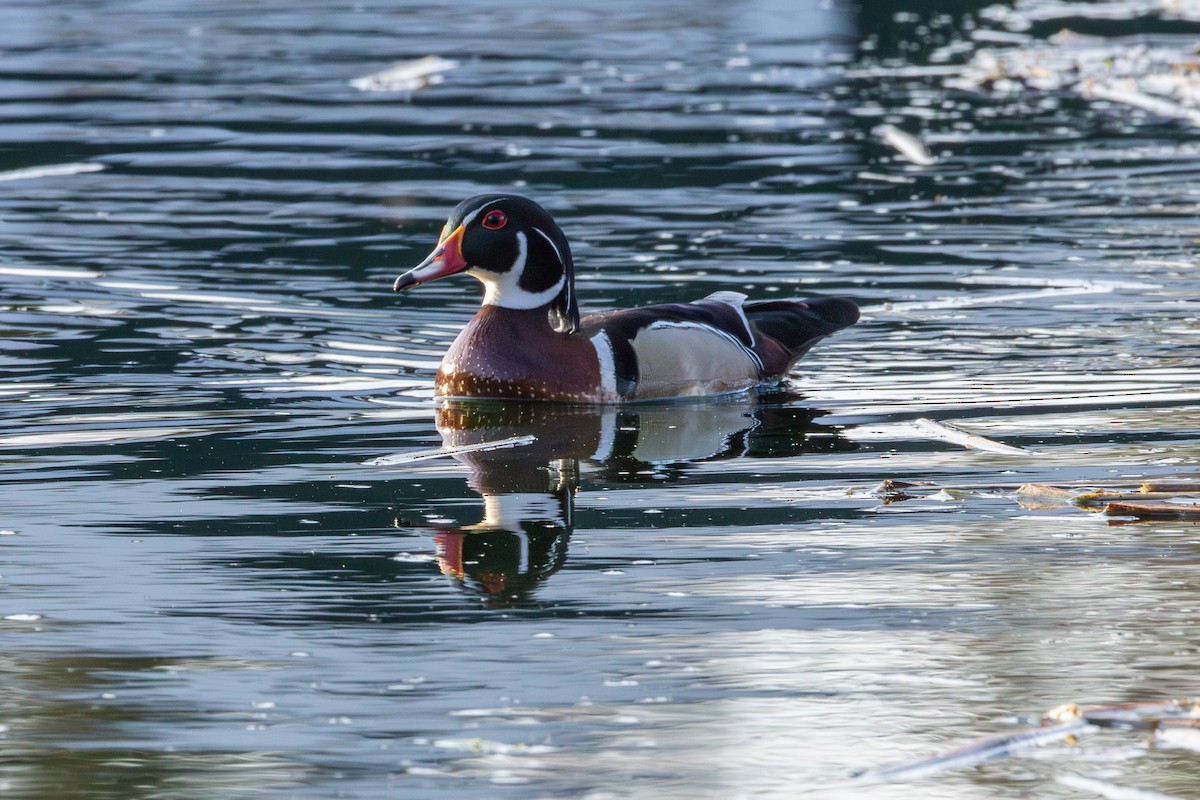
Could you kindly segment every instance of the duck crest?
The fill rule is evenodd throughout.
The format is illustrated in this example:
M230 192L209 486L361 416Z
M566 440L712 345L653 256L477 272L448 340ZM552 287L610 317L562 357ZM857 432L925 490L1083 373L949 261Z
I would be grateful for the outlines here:
M599 403L736 392L782 378L796 361L820 339L858 320L858 306L845 299L750 301L739 292L721 291L696 301L580 315L574 291L574 265L568 240L549 214L534 201L512 194L487 194L463 200L451 214L431 255L395 281L397 291L464 271L484 283L483 306L450 347L438 371L437 393L446 397L493 397Z

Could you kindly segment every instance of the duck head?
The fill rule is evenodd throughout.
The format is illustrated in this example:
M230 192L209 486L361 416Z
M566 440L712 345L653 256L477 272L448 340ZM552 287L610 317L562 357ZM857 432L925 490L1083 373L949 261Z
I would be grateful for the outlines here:
M486 289L483 304L521 310L546 309L552 325L561 332L575 332L579 326L579 311L574 295L572 258L566 237L548 213L532 200L512 194L486 194L464 200L453 210L439 238L438 245L424 261L395 280L394 289L398 291L464 271L481 281Z

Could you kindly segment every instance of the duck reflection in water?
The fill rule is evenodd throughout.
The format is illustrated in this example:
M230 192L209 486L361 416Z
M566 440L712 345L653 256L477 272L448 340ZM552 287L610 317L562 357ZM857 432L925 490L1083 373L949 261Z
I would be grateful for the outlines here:
M807 452L847 451L856 447L835 428L813 422L825 412L796 405L797 396L778 393L734 400L597 407L509 401L447 401L437 411L437 425L446 448L476 445L522 436L535 436L533 443L520 447L459 453L454 457L470 468L469 486L484 498L484 519L474 525L440 528L436 538L439 563L443 573L498 605L520 605L529 599L536 586L563 566L574 525L574 498L581 485L581 463L589 483L668 483L684 478L691 464L721 459L792 456Z

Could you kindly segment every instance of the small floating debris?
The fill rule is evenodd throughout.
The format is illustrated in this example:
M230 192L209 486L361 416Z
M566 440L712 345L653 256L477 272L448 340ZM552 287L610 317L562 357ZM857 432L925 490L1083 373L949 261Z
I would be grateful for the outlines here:
M911 499L915 496L906 490L924 487L934 487L933 482L925 481L909 482L891 479L885 479L873 488L870 493L879 498L886 504Z
M967 431L952 425L935 421L928 418L919 418L912 421L912 426L925 435L965 447L993 453L1005 454L1028 455L1034 452L1023 448L1007 445Z
M1160 500L1177 497L1180 492L1140 492L1112 491L1100 489L1077 494L1070 499L1072 503L1081 508L1101 508L1113 502L1132 501L1139 503L1146 501Z
M1070 741L1069 737L1083 731L1088 725L1082 718L1036 728L1027 728L981 738L932 757L905 764L873 770L860 776L860 780L869 783L913 780L956 769L980 765L1052 743Z
M1016 490L1017 499L1022 507L1032 510L1048 510L1072 506L1111 517L1130 518L1140 521L1163 520L1200 521L1200 503L1165 502L1169 499L1180 499L1200 493L1200 485L1190 481L1170 482L1144 483L1139 491L1113 491L1102 489L1071 490L1040 484L1024 484ZM1171 486L1182 486L1184 491L1160 491L1152 490Z
M1114 517L1131 517L1141 520L1167 520L1200 521L1200 505L1194 504L1187 505L1165 502L1146 502L1142 503L1124 502L1108 502L1103 509L1103 515Z
M1073 743L1078 736L1103 728L1144 731L1189 730L1200 727L1200 706L1190 700L1170 700L1095 706L1081 706L1071 703L1061 705L1045 713L1039 727L1027 727L984 737L925 759L863 772L857 780L866 783L915 780L955 769L976 766L1056 742Z
M1019 504L1024 508L1031 510L1049 510L1061 508L1073 505L1078 492L1047 485L1030 483L1018 487L1016 493Z
M1193 127L1200 127L1200 78L1190 40L1185 46L1130 44L1064 30L1041 41L1032 41L1013 47L981 48L963 68L959 75L946 78L946 87L1001 96L1035 93L1070 92L1088 102L1096 101L1139 109L1160 118L1177 119ZM1162 18L1173 17L1182 3L1160 0L1144 12ZM1105 4L1082 5L1071 2L1071 16L1098 18ZM1118 3L1122 15L1135 13L1124 3ZM1193 2L1194 12L1200 13L1200 6ZM1012 26L1013 19L999 20Z
M388 466L411 463L435 458L450 457L466 453L485 452L529 445L537 441L537 437L530 435L521 435L494 441L416 451L371 459L362 463L366 466Z
M1188 107L1167 97L1152 95L1139 86L1137 81L1131 78L1118 81L1105 81L1086 79L1079 84L1078 90L1082 99L1095 99L1138 108L1160 117L1179 119L1195 127L1200 127L1200 109ZM1169 87L1159 87L1170 91Z
M1193 723L1200 723L1200 705L1195 700L1170 698L1165 700L1085 706L1070 703L1062 704L1046 712L1044 720L1059 722L1085 718L1091 725L1110 728L1119 727L1143 730L1152 729L1168 721L1189 720Z
M10 181L34 179L38 178L66 176L102 171L106 169L106 165L90 162L71 163L24 168L0 172L0 181Z
M1168 480L1156 480L1144 482L1139 488L1138 492L1143 494L1168 492L1181 493L1200 493L1200 479L1172 479Z
M411 93L445 81L442 73L459 67L459 62L433 55L413 60L399 62L382 71L350 80L349 85L358 90L368 92L392 92Z
M881 139L883 143L893 148L900 157L914 164L922 166L929 166L937 163L938 159L932 154L927 145L915 136L893 125L885 124L872 128L872 133Z
M1012 484L994 483L964 486L949 486L927 481L885 480L868 492L888 504L917 499L941 501L965 500L981 496L1013 496L1022 508L1033 511L1048 511L1075 508L1094 513L1099 517L1108 519L1109 526L1163 520L1200 523L1200 488L1200 480L1188 478L1146 481L1136 491L1127 484L1101 482L1102 489L1095 484L1069 481L1057 486L1038 483Z

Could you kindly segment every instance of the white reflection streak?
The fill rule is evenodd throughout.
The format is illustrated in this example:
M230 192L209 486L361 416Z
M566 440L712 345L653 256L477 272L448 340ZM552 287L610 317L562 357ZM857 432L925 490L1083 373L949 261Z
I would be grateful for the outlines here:
M0 172L0 182L33 179L44 177L55 177L103 171L106 167L101 164L86 162L79 162L18 169Z
M1072 774L1066 774L1055 777L1057 783L1111 800L1183 800L1179 796L1162 793L1157 791L1123 786L1103 780Z
M1119 285L1115 283L1097 283L1070 287L1057 287L1030 291L978 296L940 298L936 300L887 303L880 306L880 310L896 312L905 312L944 309L949 309L1001 304L1042 298L1089 294L1112 293Z
M152 439L165 439L202 432L206 429L194 427L163 428L137 428L126 430L102 430L68 431L40 434L18 435L0 438L0 447L22 447L98 443Z

